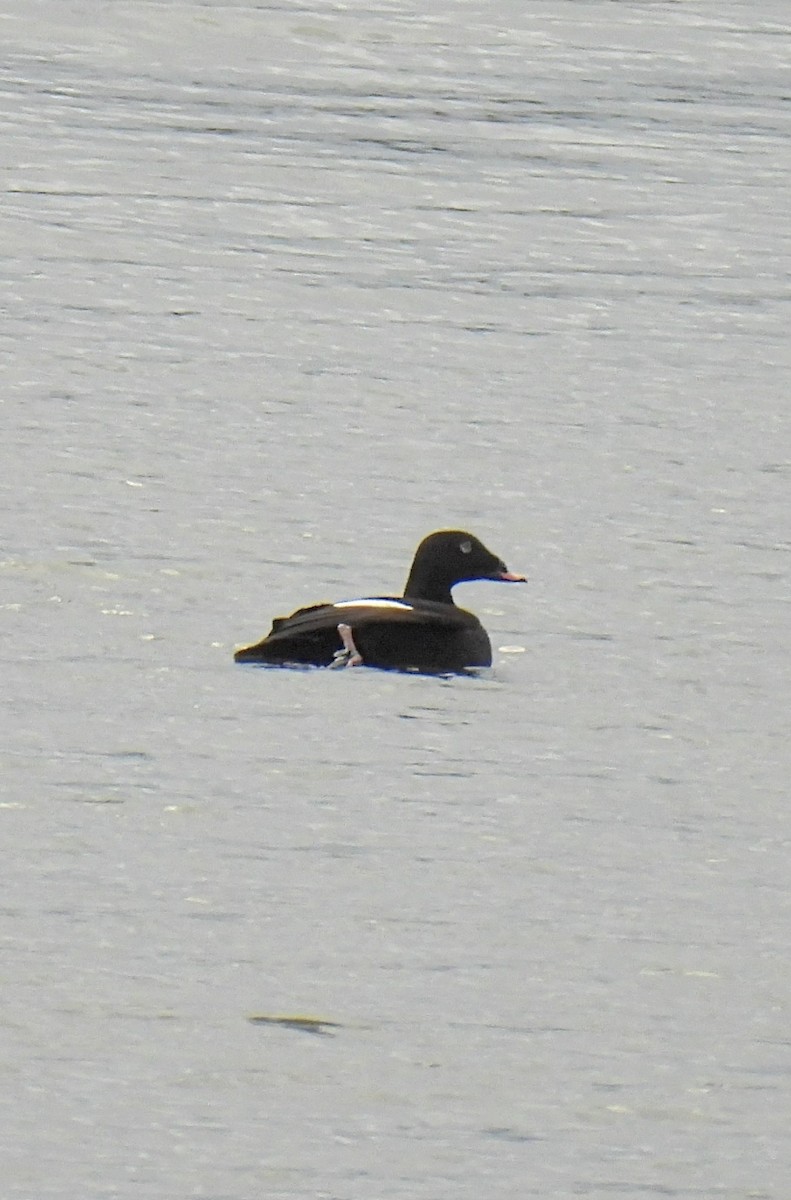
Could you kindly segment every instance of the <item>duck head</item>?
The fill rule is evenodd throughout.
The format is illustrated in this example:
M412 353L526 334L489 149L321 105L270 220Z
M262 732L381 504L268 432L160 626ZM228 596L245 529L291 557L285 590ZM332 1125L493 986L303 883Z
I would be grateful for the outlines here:
M485 547L477 537L462 530L441 530L428 535L417 548L404 592L405 597L452 604L451 588L458 583L484 579L508 582L525 582L526 577L509 571L504 562Z

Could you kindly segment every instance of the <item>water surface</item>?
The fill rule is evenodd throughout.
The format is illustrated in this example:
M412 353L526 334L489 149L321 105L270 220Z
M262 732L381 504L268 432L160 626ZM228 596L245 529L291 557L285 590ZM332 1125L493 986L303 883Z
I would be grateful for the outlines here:
M10 0L4 15L0 107L5 147L3 384L2 741L4 880L4 1195L10 1200L208 1197L357 1200L554 1197L785 1200L791 1176L788 1007L788 417L791 188L788 67L791 29L785 4L569 2L489 5L148 3L132 5ZM491 630L496 666L483 678L442 680L368 672L289 672L234 668L232 649L265 633L272 616L320 599L399 591L417 540L443 525L469 527L531 581L525 590L468 584L458 594ZM252 1022L254 1016L304 1016L325 1026Z

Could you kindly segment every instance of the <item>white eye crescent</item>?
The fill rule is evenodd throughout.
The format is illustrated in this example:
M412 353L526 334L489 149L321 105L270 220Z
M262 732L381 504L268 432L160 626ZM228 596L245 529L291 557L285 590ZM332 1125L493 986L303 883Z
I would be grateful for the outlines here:
M463 554L467 554L471 553L472 549L472 544L470 540L466 540L458 545L460 549Z

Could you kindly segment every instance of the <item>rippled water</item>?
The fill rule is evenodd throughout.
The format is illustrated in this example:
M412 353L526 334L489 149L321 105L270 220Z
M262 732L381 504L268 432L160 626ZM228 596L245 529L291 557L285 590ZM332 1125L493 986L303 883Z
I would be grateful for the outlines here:
M784 3L566 2L498 5L136 3L10 0L4 10L0 88L5 166L3 298L2 821L4 854L3 1195L11 1200L142 1197L283 1198L630 1197L785 1200L791 1178L788 1001L789 418L791 211L788 8ZM300 603L400 589L418 538L441 525L469 527L531 581L526 590L469 584L457 594L490 629L497 664L483 678L440 680L366 672L276 672L233 667L231 653Z

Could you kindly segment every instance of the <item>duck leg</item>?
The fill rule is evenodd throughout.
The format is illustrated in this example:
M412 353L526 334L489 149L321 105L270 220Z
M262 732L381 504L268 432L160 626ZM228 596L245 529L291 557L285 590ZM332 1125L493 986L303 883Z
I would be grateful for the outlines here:
M349 625L341 623L336 627L342 642L342 648L336 652L330 666L334 668L345 667L353 667L362 665L363 659L357 648L353 639L352 629Z

